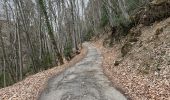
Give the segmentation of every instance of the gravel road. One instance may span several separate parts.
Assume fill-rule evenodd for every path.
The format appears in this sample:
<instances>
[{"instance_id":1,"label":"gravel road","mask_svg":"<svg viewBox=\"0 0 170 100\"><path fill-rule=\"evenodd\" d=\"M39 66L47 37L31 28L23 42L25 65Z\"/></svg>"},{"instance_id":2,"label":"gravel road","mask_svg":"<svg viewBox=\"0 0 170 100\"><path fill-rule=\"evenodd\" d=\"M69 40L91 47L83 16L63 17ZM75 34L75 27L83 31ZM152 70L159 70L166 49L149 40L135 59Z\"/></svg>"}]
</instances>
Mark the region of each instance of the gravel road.
<instances>
[{"instance_id":1,"label":"gravel road","mask_svg":"<svg viewBox=\"0 0 170 100\"><path fill-rule=\"evenodd\" d=\"M88 52L86 57L81 61L61 74L50 79L46 88L41 94L39 100L127 100L125 96L123 95L113 87L112 87L111 83L105 75L104 75L101 67L102 63L102 57L99 51L95 50L97 49L89 43L84 43L84 45L88 48Z\"/></svg>"}]
</instances>

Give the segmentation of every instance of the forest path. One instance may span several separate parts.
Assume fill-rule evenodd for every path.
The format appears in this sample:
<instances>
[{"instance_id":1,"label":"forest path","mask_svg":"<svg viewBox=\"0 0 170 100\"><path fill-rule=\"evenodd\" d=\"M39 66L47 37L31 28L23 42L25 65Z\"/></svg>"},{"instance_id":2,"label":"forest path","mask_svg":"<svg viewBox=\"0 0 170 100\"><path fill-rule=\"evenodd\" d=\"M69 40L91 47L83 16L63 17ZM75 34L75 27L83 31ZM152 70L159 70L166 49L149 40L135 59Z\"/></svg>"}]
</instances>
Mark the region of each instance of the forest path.
<instances>
[{"instance_id":1,"label":"forest path","mask_svg":"<svg viewBox=\"0 0 170 100\"><path fill-rule=\"evenodd\" d=\"M97 51L95 47L94 47L89 43L84 43L84 45L88 48L88 52L86 57L81 61L58 76L56 76L50 79L46 88L42 93L40 96L39 100L127 100L122 94L113 87L112 87L111 83L105 75L104 75L101 67L102 63L102 57L99 51Z\"/></svg>"}]
</instances>

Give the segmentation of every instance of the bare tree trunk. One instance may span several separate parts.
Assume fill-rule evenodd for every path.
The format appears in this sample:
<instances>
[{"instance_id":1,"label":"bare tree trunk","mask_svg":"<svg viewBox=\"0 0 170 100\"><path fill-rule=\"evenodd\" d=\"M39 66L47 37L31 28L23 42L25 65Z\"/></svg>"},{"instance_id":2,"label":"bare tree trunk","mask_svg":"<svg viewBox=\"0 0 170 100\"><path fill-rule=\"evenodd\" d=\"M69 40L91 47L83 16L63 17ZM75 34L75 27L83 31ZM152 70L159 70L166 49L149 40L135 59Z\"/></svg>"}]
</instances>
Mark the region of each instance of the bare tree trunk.
<instances>
[{"instance_id":1,"label":"bare tree trunk","mask_svg":"<svg viewBox=\"0 0 170 100\"><path fill-rule=\"evenodd\" d=\"M73 27L72 25L73 31L72 35L73 33L72 37L73 39L74 48L77 50L78 50L77 41L77 39L75 27L75 16L76 18L75 11L75 7L74 9L75 4L75 0L70 0L71 10L72 19L72 23Z\"/></svg>"},{"instance_id":2,"label":"bare tree trunk","mask_svg":"<svg viewBox=\"0 0 170 100\"><path fill-rule=\"evenodd\" d=\"M6 86L6 64L4 56L3 59L3 76L4 80L3 78L3 84L5 88Z\"/></svg>"},{"instance_id":3,"label":"bare tree trunk","mask_svg":"<svg viewBox=\"0 0 170 100\"><path fill-rule=\"evenodd\" d=\"M48 34L50 37L51 42L53 45L55 50L60 64L61 64L65 63L63 62L63 58L61 54L59 52L56 41L55 42L53 31L49 21L48 15L46 9L46 7L44 5L44 1L43 0L39 0L40 7L45 17L45 21L47 25L48 30Z\"/></svg>"},{"instance_id":4,"label":"bare tree trunk","mask_svg":"<svg viewBox=\"0 0 170 100\"><path fill-rule=\"evenodd\" d=\"M127 20L129 19L129 14L127 13L125 7L126 9L125 4L125 2L121 3L123 2L120 0L118 0L118 3L120 8L122 12L122 13ZM124 1L125 0L123 0L123 1Z\"/></svg>"},{"instance_id":5,"label":"bare tree trunk","mask_svg":"<svg viewBox=\"0 0 170 100\"><path fill-rule=\"evenodd\" d=\"M20 30L19 28L19 31L15 34L17 34L18 42L18 54L19 60L19 64L20 78L18 79L22 80L23 78L23 64L22 57L22 53L21 40L20 33L21 35ZM19 24L18 26L20 26Z\"/></svg>"},{"instance_id":6,"label":"bare tree trunk","mask_svg":"<svg viewBox=\"0 0 170 100\"><path fill-rule=\"evenodd\" d=\"M13 82L15 82L15 80L14 75L15 77L13 70L9 67L11 66L8 66L9 65L6 57L8 57L6 55L4 43L2 34L1 29L2 26L0 24L0 37L2 48L3 55L4 63L4 67L6 71L6 67L7 65L8 67L7 66L9 73L9 74L11 77ZM4 77L6 73L4 70ZM5 77L5 79L6 79L6 78Z\"/></svg>"}]
</instances>

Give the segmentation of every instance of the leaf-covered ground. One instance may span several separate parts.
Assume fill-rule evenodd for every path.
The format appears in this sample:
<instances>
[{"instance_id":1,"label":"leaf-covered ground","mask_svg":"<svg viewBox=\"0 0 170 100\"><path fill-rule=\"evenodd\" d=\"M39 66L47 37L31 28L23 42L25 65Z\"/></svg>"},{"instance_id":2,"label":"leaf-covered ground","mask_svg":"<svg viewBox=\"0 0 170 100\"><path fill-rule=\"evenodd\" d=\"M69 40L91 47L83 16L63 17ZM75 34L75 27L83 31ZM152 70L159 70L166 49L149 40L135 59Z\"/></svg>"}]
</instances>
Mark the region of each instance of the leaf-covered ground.
<instances>
[{"instance_id":1,"label":"leaf-covered ground","mask_svg":"<svg viewBox=\"0 0 170 100\"><path fill-rule=\"evenodd\" d=\"M103 41L105 41L101 39L94 42L95 46L101 51L104 57L103 66L104 73L108 76L113 83L114 86L119 88L133 100L170 100L170 18L167 19L161 22L157 22L155 23L151 26L145 26L140 28L142 33L137 42L131 44L133 45L131 49L126 56L122 58L121 55L121 49L124 43L120 44L116 44L111 48L107 47L107 48L103 46ZM118 64L120 65L115 66L115 61L122 61Z\"/></svg>"},{"instance_id":2,"label":"leaf-covered ground","mask_svg":"<svg viewBox=\"0 0 170 100\"><path fill-rule=\"evenodd\" d=\"M48 70L40 72L34 75L28 77L22 81L15 84L11 86L1 89L0 90L0 100L37 100L37 99L39 95L46 85L48 80L53 76L59 74L65 70L67 68L73 65L82 59L86 55L87 51L87 49L85 48L83 48L80 54L75 57L69 62L61 66L58 66Z\"/></svg>"}]
</instances>

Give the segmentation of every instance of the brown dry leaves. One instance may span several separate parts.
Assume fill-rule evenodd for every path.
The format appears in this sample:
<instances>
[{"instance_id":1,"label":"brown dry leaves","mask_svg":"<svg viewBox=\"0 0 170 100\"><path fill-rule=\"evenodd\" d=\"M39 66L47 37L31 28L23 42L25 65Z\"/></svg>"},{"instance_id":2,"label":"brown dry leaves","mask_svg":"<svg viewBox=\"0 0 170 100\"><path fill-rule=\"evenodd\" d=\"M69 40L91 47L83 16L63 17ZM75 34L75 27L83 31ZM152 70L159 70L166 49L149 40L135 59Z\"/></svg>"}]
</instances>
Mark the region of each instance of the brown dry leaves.
<instances>
[{"instance_id":1,"label":"brown dry leaves","mask_svg":"<svg viewBox=\"0 0 170 100\"><path fill-rule=\"evenodd\" d=\"M41 72L34 75L28 77L22 81L15 84L11 86L1 89L0 90L0 100L37 100L39 95L40 95L40 93L45 87L48 81L48 79L55 75L59 74L60 73L66 69L67 68L71 66L72 66L83 58L84 58L87 52L87 48L83 48L80 54L75 57L69 62L61 66L58 66L48 70L44 71Z\"/></svg>"},{"instance_id":2,"label":"brown dry leaves","mask_svg":"<svg viewBox=\"0 0 170 100\"><path fill-rule=\"evenodd\" d=\"M138 69L140 65L140 63L138 59L134 57L137 57L138 51L136 54L135 48L132 54L126 58L123 61L119 66L114 66L115 59L116 61L120 54L120 47L122 47L118 44L116 45L112 48L107 48L103 47L103 40L101 39L93 43L102 53L104 58L103 64L103 68L104 72L110 79L113 83L114 86L120 88L122 91L123 89L124 94L128 96L133 100L170 100L170 73L168 73L170 69L170 66L165 64L165 66L163 65L161 65L163 69L162 68L162 72L160 72L160 75L157 75L157 73L151 72L148 74L141 74ZM145 41L147 40L146 36L149 37L153 35L155 33L151 32L155 30L159 27L162 26L166 23L167 23L166 20L162 22L154 25L150 27L146 27L142 38L146 39ZM165 42L165 44L158 45L162 47L160 50L157 46L155 49L155 50L160 51L166 48L167 44ZM160 38L164 39L163 42L167 36L170 36L169 31L166 31L169 33L163 32L165 33L161 35ZM139 52L139 56L144 57L143 55L147 54L148 52ZM148 49L151 44L147 43L142 44L145 46L148 45ZM153 51L152 53L150 49L149 53L151 53L151 55L155 55ZM166 52L170 52L170 48L168 47L169 49L166 50ZM163 56L159 56L164 58L166 58ZM170 21L170 17L169 19L167 21ZM165 35L166 35L166 37L162 36ZM138 49L137 46L136 49ZM151 49L153 48L151 47L150 47ZM135 55L133 55L134 52Z\"/></svg>"}]
</instances>

